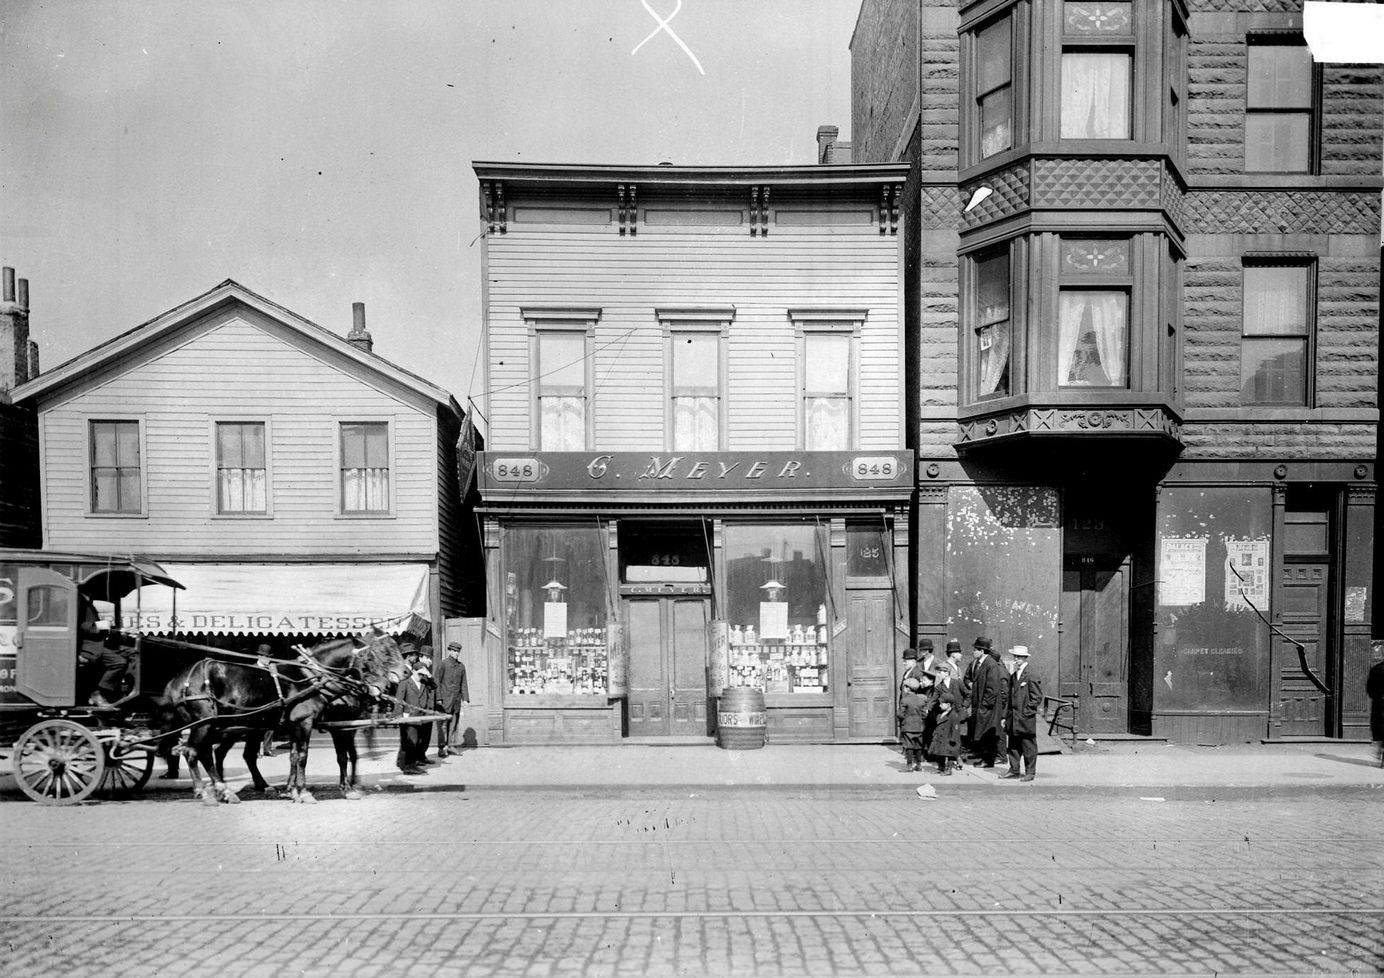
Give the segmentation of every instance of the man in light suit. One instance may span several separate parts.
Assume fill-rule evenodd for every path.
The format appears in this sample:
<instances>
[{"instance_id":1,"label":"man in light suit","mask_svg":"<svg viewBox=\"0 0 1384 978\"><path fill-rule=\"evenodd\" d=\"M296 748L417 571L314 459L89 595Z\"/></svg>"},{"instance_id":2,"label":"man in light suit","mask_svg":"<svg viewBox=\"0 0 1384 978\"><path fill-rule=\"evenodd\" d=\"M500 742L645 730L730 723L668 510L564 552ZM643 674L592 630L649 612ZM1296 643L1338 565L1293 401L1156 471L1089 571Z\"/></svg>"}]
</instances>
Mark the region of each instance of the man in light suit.
<instances>
[{"instance_id":1,"label":"man in light suit","mask_svg":"<svg viewBox=\"0 0 1384 978\"><path fill-rule=\"evenodd\" d=\"M1005 704L1003 725L1008 738L1008 751L1009 771L1000 778L1032 782L1035 776L1037 755L1036 731L1042 696L1040 681L1028 674L1030 653L1027 647L1016 646L1010 651L1015 663L1014 672L1010 679ZM1021 776L1020 769L1021 755L1025 766L1025 771Z\"/></svg>"}]
</instances>

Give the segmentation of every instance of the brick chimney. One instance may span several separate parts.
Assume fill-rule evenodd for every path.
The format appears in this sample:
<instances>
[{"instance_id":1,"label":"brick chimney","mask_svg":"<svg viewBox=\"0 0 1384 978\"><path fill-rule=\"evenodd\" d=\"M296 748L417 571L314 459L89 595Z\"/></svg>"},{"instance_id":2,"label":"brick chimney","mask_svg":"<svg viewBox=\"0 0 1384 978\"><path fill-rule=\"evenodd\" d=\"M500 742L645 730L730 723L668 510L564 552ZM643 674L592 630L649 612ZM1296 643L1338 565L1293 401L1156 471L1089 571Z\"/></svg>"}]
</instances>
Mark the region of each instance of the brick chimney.
<instances>
[{"instance_id":1,"label":"brick chimney","mask_svg":"<svg viewBox=\"0 0 1384 978\"><path fill-rule=\"evenodd\" d=\"M0 402L10 403L12 390L30 379L30 362L37 357L32 353L29 331L28 280L19 278L16 289L15 270L11 267L3 267L3 286L0 292Z\"/></svg>"},{"instance_id":2,"label":"brick chimney","mask_svg":"<svg viewBox=\"0 0 1384 978\"><path fill-rule=\"evenodd\" d=\"M373 353L373 341L371 335L366 328L365 311L365 306L363 302L354 302L352 306L353 314L353 325L346 337L348 342L367 353Z\"/></svg>"},{"instance_id":3,"label":"brick chimney","mask_svg":"<svg viewBox=\"0 0 1384 978\"><path fill-rule=\"evenodd\" d=\"M851 162L851 143L839 142L839 127L832 125L821 125L817 131L817 155L819 164L839 164Z\"/></svg>"}]
</instances>

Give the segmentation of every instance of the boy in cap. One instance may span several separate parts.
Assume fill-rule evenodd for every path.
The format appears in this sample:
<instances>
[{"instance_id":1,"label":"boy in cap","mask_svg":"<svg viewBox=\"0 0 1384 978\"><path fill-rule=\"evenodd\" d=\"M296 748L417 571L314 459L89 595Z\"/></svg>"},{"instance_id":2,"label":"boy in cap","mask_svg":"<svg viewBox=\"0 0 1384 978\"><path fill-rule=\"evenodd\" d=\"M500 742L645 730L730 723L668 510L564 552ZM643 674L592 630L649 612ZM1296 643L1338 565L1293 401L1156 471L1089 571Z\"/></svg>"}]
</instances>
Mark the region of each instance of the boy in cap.
<instances>
[{"instance_id":1,"label":"boy in cap","mask_svg":"<svg viewBox=\"0 0 1384 978\"><path fill-rule=\"evenodd\" d=\"M905 761L905 771L910 772L920 771L923 757L923 734L928 701L921 695L919 679L909 676L904 679L903 688L896 714L899 723L900 735Z\"/></svg>"},{"instance_id":2,"label":"boy in cap","mask_svg":"<svg viewBox=\"0 0 1384 978\"><path fill-rule=\"evenodd\" d=\"M953 676L950 665L944 661L935 665L936 680L931 700L932 708L930 712L931 728L928 744L928 755L938 766L938 773L949 776L959 763L960 745L960 681Z\"/></svg>"},{"instance_id":3,"label":"boy in cap","mask_svg":"<svg viewBox=\"0 0 1384 978\"><path fill-rule=\"evenodd\" d=\"M1008 738L1008 751L1009 771L1000 777L1007 780L1034 781L1037 753L1036 746L1036 731L1037 719L1042 700L1041 686L1037 679L1027 674L1030 652L1026 646L1014 646L1011 651L1015 665L1013 674L1009 681L1004 714L1004 728ZM1024 773L1020 773L1020 757L1026 766Z\"/></svg>"}]
</instances>

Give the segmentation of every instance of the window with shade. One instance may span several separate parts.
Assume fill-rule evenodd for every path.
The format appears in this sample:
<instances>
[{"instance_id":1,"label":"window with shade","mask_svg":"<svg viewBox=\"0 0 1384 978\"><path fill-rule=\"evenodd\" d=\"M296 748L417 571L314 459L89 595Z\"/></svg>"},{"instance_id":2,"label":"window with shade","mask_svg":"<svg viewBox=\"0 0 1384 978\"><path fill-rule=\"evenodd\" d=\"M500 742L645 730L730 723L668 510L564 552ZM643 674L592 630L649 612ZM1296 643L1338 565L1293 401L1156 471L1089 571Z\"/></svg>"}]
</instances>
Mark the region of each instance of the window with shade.
<instances>
[{"instance_id":1,"label":"window with shade","mask_svg":"<svg viewBox=\"0 0 1384 978\"><path fill-rule=\"evenodd\" d=\"M1062 139L1131 139L1133 130L1132 94L1134 57L1134 4L1127 2L1065 2L1063 6L1063 46L1061 58L1060 135Z\"/></svg>"},{"instance_id":2,"label":"window with shade","mask_svg":"<svg viewBox=\"0 0 1384 978\"><path fill-rule=\"evenodd\" d=\"M1011 17L1007 15L974 33L975 118L979 139L977 159L983 159L1013 147L1014 139L1013 53Z\"/></svg>"},{"instance_id":3,"label":"window with shade","mask_svg":"<svg viewBox=\"0 0 1384 978\"><path fill-rule=\"evenodd\" d=\"M1058 333L1057 382L1060 387L1088 387L1123 388L1128 386L1129 297L1132 286L1130 243L1127 239L1112 240L1063 238L1061 242L1058 305Z\"/></svg>"},{"instance_id":4,"label":"window with shade","mask_svg":"<svg viewBox=\"0 0 1384 978\"><path fill-rule=\"evenodd\" d=\"M1309 50L1300 37L1252 40L1248 47L1245 134L1245 168L1247 172L1311 172L1313 163L1313 61Z\"/></svg>"},{"instance_id":5,"label":"window with shade","mask_svg":"<svg viewBox=\"0 0 1384 978\"><path fill-rule=\"evenodd\" d=\"M348 422L340 424L340 450L341 512L346 515L380 514L390 512L390 467L389 426L387 422Z\"/></svg>"},{"instance_id":6,"label":"window with shade","mask_svg":"<svg viewBox=\"0 0 1384 978\"><path fill-rule=\"evenodd\" d=\"M1295 264L1246 264L1244 270L1241 354L1241 402L1249 404L1308 405L1310 395L1309 355L1311 351L1313 266L1309 261Z\"/></svg>"},{"instance_id":7,"label":"window with shade","mask_svg":"<svg viewBox=\"0 0 1384 978\"><path fill-rule=\"evenodd\" d=\"M538 449L544 451L581 451L587 447L587 358L587 336L584 330L545 330L537 332L536 381L539 438Z\"/></svg>"},{"instance_id":8,"label":"window with shade","mask_svg":"<svg viewBox=\"0 0 1384 978\"><path fill-rule=\"evenodd\" d=\"M676 451L714 451L720 449L721 353L721 336L719 332L674 330L670 332L671 418L671 448Z\"/></svg>"},{"instance_id":9,"label":"window with shade","mask_svg":"<svg viewBox=\"0 0 1384 978\"><path fill-rule=\"evenodd\" d=\"M267 474L265 440L265 426L263 422L219 422L215 424L216 436L216 485L217 512L221 514L265 514L267 510Z\"/></svg>"},{"instance_id":10,"label":"window with shade","mask_svg":"<svg viewBox=\"0 0 1384 978\"><path fill-rule=\"evenodd\" d=\"M132 420L103 420L90 422L91 512L98 514L138 514L143 513L141 453L139 422Z\"/></svg>"},{"instance_id":11,"label":"window with shade","mask_svg":"<svg viewBox=\"0 0 1384 978\"><path fill-rule=\"evenodd\" d=\"M806 331L803 335L803 391L804 449L810 451L850 450L852 441L852 385L853 335L847 332L821 331Z\"/></svg>"},{"instance_id":12,"label":"window with shade","mask_svg":"<svg viewBox=\"0 0 1384 978\"><path fill-rule=\"evenodd\" d=\"M982 255L974 260L974 307L972 317L975 345L976 394L978 399L1011 394L1010 377L1011 320L1010 253L1007 246L1001 251Z\"/></svg>"}]
</instances>

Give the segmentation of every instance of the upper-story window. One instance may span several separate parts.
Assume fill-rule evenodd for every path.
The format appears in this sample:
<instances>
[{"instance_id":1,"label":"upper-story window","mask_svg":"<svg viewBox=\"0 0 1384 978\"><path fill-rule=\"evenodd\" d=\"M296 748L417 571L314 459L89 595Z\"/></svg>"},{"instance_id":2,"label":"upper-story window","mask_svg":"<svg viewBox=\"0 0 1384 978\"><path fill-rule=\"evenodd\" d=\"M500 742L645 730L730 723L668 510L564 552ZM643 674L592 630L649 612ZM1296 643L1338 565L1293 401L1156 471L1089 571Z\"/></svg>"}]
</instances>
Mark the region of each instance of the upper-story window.
<instances>
[{"instance_id":1,"label":"upper-story window","mask_svg":"<svg viewBox=\"0 0 1384 978\"><path fill-rule=\"evenodd\" d=\"M973 264L975 306L971 313L975 342L976 370L976 394L978 398L1006 395L1011 393L1010 377L1011 325L1011 287L1010 250L1008 244L1001 250L976 257Z\"/></svg>"},{"instance_id":2,"label":"upper-story window","mask_svg":"<svg viewBox=\"0 0 1384 978\"><path fill-rule=\"evenodd\" d=\"M100 420L90 422L90 458L91 512L103 514L138 514L143 512L140 430L138 420Z\"/></svg>"},{"instance_id":3,"label":"upper-story window","mask_svg":"<svg viewBox=\"0 0 1384 978\"><path fill-rule=\"evenodd\" d=\"M1132 285L1130 242L1126 239L1082 239L1065 237L1061 240L1059 281L1057 382L1060 387L1128 387L1129 298Z\"/></svg>"},{"instance_id":4,"label":"upper-story window","mask_svg":"<svg viewBox=\"0 0 1384 978\"><path fill-rule=\"evenodd\" d=\"M1132 94L1134 50L1134 4L1129 2L1065 2L1063 6L1063 43L1061 60L1060 136L1064 139L1130 139L1133 131Z\"/></svg>"},{"instance_id":5,"label":"upper-story window","mask_svg":"<svg viewBox=\"0 0 1384 978\"><path fill-rule=\"evenodd\" d=\"M1007 15L976 32L974 45L975 55L975 114L978 122L979 140L978 159L983 159L1013 147L1014 139L1013 52L1011 16Z\"/></svg>"},{"instance_id":6,"label":"upper-story window","mask_svg":"<svg viewBox=\"0 0 1384 978\"><path fill-rule=\"evenodd\" d=\"M543 451L579 451L587 448L587 334L585 328L578 330L540 330L537 334L536 377L539 434L537 447Z\"/></svg>"},{"instance_id":7,"label":"upper-story window","mask_svg":"<svg viewBox=\"0 0 1384 978\"><path fill-rule=\"evenodd\" d=\"M798 335L801 446L808 451L849 451L855 443L858 339L867 313L861 310L826 309L789 309Z\"/></svg>"},{"instance_id":8,"label":"upper-story window","mask_svg":"<svg viewBox=\"0 0 1384 978\"><path fill-rule=\"evenodd\" d=\"M342 422L340 426L340 465L341 511L346 515L387 513L390 509L390 467L389 426L387 422Z\"/></svg>"},{"instance_id":9,"label":"upper-story window","mask_svg":"<svg viewBox=\"0 0 1384 978\"><path fill-rule=\"evenodd\" d=\"M264 422L216 422L216 507L219 514L263 514L267 512L267 475Z\"/></svg>"},{"instance_id":10,"label":"upper-story window","mask_svg":"<svg viewBox=\"0 0 1384 978\"><path fill-rule=\"evenodd\" d=\"M714 451L720 449L721 357L721 336L719 332L681 329L673 329L669 337L671 384L670 399L672 440L671 449L677 451Z\"/></svg>"},{"instance_id":11,"label":"upper-story window","mask_svg":"<svg viewBox=\"0 0 1384 978\"><path fill-rule=\"evenodd\" d=\"M1313 163L1314 94L1314 69L1310 52L1300 36L1271 37L1251 37L1248 50L1245 133L1245 168L1247 172L1311 172Z\"/></svg>"},{"instance_id":12,"label":"upper-story window","mask_svg":"<svg viewBox=\"0 0 1384 978\"><path fill-rule=\"evenodd\" d=\"M1313 265L1307 258L1288 261L1245 262L1243 282L1243 310L1241 352L1241 401L1250 404L1308 405L1310 396L1310 358L1313 327L1312 317Z\"/></svg>"}]
</instances>

